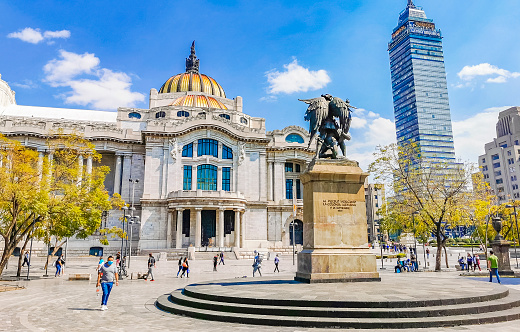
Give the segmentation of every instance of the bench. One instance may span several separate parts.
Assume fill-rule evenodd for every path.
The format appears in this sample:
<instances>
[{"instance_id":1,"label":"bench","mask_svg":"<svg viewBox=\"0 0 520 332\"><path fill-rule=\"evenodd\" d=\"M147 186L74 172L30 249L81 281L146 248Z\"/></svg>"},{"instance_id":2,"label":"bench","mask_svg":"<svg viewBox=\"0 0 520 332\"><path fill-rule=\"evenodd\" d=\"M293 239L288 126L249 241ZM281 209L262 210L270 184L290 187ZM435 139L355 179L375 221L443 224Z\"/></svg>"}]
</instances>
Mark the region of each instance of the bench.
<instances>
[{"instance_id":1,"label":"bench","mask_svg":"<svg viewBox=\"0 0 520 332\"><path fill-rule=\"evenodd\" d=\"M74 280L83 280L90 281L91 279L91 274L87 273L76 273L74 274L69 274L69 278L68 279L69 281Z\"/></svg>"}]
</instances>

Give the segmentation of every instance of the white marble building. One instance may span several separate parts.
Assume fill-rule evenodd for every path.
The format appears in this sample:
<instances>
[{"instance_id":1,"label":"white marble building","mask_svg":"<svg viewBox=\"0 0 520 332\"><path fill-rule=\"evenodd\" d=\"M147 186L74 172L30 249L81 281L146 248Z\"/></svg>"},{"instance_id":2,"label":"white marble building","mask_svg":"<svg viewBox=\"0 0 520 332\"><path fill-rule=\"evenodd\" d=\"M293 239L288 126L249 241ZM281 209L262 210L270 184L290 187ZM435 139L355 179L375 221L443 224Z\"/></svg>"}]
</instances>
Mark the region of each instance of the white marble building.
<instances>
[{"instance_id":1,"label":"white marble building","mask_svg":"<svg viewBox=\"0 0 520 332\"><path fill-rule=\"evenodd\" d=\"M199 73L199 61L192 46L191 55L186 60L186 72L171 76L159 90L150 89L149 109L119 108L116 112L53 108L17 105L14 93L6 83L0 79L0 133L37 150L44 156L48 153L45 142L50 133L58 129L80 133L93 142L102 156L101 164L110 166L111 170L104 183L110 194L119 193L125 201L132 204L132 197L141 222L133 227L133 247L141 250L160 249L165 251L193 246L197 250L204 247L241 248L245 249L287 247L291 244L290 224L293 220L293 210L296 210L296 244L301 242L302 188L299 177L315 153L307 148L309 136L307 130L297 126L266 132L264 119L243 114L242 97L228 99L222 87L212 78ZM88 240L71 240L68 249L100 246L95 235ZM121 211L110 211L104 223L108 226L120 224ZM114 239L113 248L120 247L120 239Z\"/></svg>"}]
</instances>

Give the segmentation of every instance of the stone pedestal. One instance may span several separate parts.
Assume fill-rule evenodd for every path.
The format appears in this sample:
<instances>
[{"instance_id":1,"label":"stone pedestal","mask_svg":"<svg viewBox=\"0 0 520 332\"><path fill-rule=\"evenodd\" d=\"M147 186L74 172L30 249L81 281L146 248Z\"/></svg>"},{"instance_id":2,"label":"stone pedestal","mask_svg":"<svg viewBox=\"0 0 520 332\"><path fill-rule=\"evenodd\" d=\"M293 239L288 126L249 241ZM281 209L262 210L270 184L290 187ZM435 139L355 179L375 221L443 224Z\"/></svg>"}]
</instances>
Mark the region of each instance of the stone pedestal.
<instances>
[{"instance_id":1,"label":"stone pedestal","mask_svg":"<svg viewBox=\"0 0 520 332\"><path fill-rule=\"evenodd\" d=\"M498 269L500 275L514 275L514 271L512 271L510 264L510 260L509 251L511 242L501 239L496 239L491 243L493 252L497 256L498 260Z\"/></svg>"},{"instance_id":2,"label":"stone pedestal","mask_svg":"<svg viewBox=\"0 0 520 332\"><path fill-rule=\"evenodd\" d=\"M376 256L370 252L367 237L367 223L364 190L364 182L368 174L363 172L356 161L341 160L314 160L301 176L301 181L304 187L303 249L298 255L298 264L295 280L309 283L332 282L380 281L379 275L376 264Z\"/></svg>"}]
</instances>

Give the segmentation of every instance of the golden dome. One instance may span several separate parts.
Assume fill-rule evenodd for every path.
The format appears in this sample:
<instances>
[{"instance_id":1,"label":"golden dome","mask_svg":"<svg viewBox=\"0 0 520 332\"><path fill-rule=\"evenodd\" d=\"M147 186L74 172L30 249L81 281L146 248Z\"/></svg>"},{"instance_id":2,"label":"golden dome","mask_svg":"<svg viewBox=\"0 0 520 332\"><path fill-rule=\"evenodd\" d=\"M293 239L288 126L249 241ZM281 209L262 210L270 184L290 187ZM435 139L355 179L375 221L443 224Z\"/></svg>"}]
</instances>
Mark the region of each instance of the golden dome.
<instances>
[{"instance_id":1,"label":"golden dome","mask_svg":"<svg viewBox=\"0 0 520 332\"><path fill-rule=\"evenodd\" d=\"M178 74L169 78L162 86L159 91L159 93L167 93L191 91L195 91L220 97L226 97L224 90L214 79L206 75L195 72L185 72L187 73Z\"/></svg>"},{"instance_id":2,"label":"golden dome","mask_svg":"<svg viewBox=\"0 0 520 332\"><path fill-rule=\"evenodd\" d=\"M203 93L225 98L226 96L223 89L214 79L209 76L199 73L199 61L195 54L195 42L193 42L191 48L191 54L186 60L186 72L184 73L175 75L169 78L162 86L159 91L159 93L168 93L192 91L203 92Z\"/></svg>"},{"instance_id":3,"label":"golden dome","mask_svg":"<svg viewBox=\"0 0 520 332\"><path fill-rule=\"evenodd\" d=\"M214 98L203 95L187 95L178 98L169 105L174 106L180 106L203 107L219 109L227 110L227 107L223 103L219 101Z\"/></svg>"}]
</instances>

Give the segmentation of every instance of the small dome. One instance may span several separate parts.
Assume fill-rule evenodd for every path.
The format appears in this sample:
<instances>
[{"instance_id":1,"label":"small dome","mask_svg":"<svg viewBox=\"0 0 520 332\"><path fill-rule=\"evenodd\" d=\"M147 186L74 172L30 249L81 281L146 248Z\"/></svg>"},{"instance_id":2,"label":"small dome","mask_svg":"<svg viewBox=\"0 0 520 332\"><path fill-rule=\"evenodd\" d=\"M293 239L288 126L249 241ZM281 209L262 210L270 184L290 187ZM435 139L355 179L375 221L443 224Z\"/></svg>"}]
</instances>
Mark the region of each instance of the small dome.
<instances>
[{"instance_id":1,"label":"small dome","mask_svg":"<svg viewBox=\"0 0 520 332\"><path fill-rule=\"evenodd\" d=\"M198 107L202 107L220 109L226 110L227 108L223 103L219 101L214 98L203 95L188 95L177 98L173 103L169 105L174 106L181 106Z\"/></svg>"},{"instance_id":2,"label":"small dome","mask_svg":"<svg viewBox=\"0 0 520 332\"><path fill-rule=\"evenodd\" d=\"M168 93L192 91L201 92L212 95L225 98L226 96L223 89L214 79L209 76L199 73L199 64L200 60L195 56L195 42L193 42L191 48L191 54L186 60L186 72L184 73L175 75L169 78L162 86L159 91L159 93Z\"/></svg>"},{"instance_id":3,"label":"small dome","mask_svg":"<svg viewBox=\"0 0 520 332\"><path fill-rule=\"evenodd\" d=\"M163 84L158 93L166 93L181 92L192 91L203 92L203 93L220 97L226 97L224 90L214 79L206 75L195 72L185 72L187 73L178 74L171 77Z\"/></svg>"}]
</instances>

